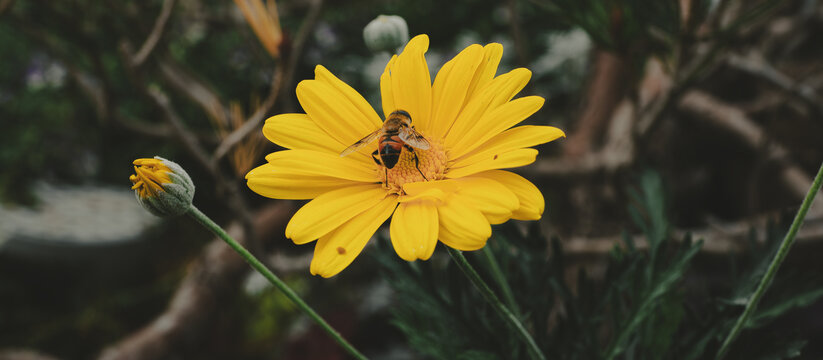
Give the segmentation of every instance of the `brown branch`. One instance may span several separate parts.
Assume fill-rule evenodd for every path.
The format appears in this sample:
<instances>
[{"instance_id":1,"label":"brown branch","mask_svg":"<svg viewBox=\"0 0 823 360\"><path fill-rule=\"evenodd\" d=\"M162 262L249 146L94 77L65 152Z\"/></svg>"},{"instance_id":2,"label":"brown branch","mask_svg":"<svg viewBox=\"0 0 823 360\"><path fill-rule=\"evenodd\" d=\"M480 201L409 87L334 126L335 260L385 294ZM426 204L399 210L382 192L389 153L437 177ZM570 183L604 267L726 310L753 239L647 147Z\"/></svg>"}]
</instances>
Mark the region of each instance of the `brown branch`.
<instances>
[{"instance_id":1,"label":"brown branch","mask_svg":"<svg viewBox=\"0 0 823 360\"><path fill-rule=\"evenodd\" d=\"M223 140L214 152L211 160L215 163L219 162L229 151L253 131L259 131L260 124L264 119L267 113L275 103L280 94L283 83L282 67L278 66L273 79L271 88L268 96L256 111L248 119L243 125L233 131L223 138Z\"/></svg>"},{"instance_id":2,"label":"brown branch","mask_svg":"<svg viewBox=\"0 0 823 360\"><path fill-rule=\"evenodd\" d=\"M293 89L294 74L296 70L304 48L306 43L309 39L319 18L323 8L324 0L309 0L310 8L308 13L294 39L290 52L286 68L283 73L283 83L286 88ZM286 97L281 97L281 106ZM288 109L286 111L292 111Z\"/></svg>"},{"instance_id":3,"label":"brown branch","mask_svg":"<svg viewBox=\"0 0 823 360\"><path fill-rule=\"evenodd\" d=\"M604 146L599 151L587 153L577 159L565 158L541 159L536 161L534 165L524 169L523 172L531 177L556 177L579 176L600 172L612 172L630 165L635 161L635 145L632 133L635 119L635 108L631 101L624 99L613 112L609 125Z\"/></svg>"},{"instance_id":4,"label":"brown branch","mask_svg":"<svg viewBox=\"0 0 823 360\"><path fill-rule=\"evenodd\" d=\"M752 53L745 57L737 55L730 56L727 61L730 66L762 79L777 87L793 96L798 98L810 106L819 114L823 115L823 101L812 87L797 82L788 76L782 73L770 64L760 55Z\"/></svg>"},{"instance_id":5,"label":"brown branch","mask_svg":"<svg viewBox=\"0 0 823 360\"><path fill-rule=\"evenodd\" d=\"M4 349L0 351L0 360L58 360L58 358L48 355L42 353L38 351L26 349Z\"/></svg>"},{"instance_id":6,"label":"brown branch","mask_svg":"<svg viewBox=\"0 0 823 360\"><path fill-rule=\"evenodd\" d=\"M681 110L699 115L699 119L707 121L713 125L735 135L754 151L765 151L766 156L769 160L774 161L783 166L779 176L784 184L801 200L812 184L812 179L790 158L788 150L768 137L765 131L763 130L741 110L716 98L704 92L694 90L683 96L678 105ZM815 198L819 203L823 196L819 195Z\"/></svg>"},{"instance_id":7,"label":"brown branch","mask_svg":"<svg viewBox=\"0 0 823 360\"><path fill-rule=\"evenodd\" d=\"M300 28L291 48L291 52L287 64L279 64L273 77L269 94L261 105L244 124L225 137L223 141L215 151L212 160L216 163L220 161L230 150L244 139L251 132L259 129L260 124L277 101L281 94L284 86L292 82L297 67L304 47L318 20L322 10L323 0L314 0L310 2L310 9Z\"/></svg>"},{"instance_id":8,"label":"brown branch","mask_svg":"<svg viewBox=\"0 0 823 360\"><path fill-rule=\"evenodd\" d=\"M175 132L184 146L192 156L213 175L219 176L219 169L210 162L207 153L201 145L198 139L187 129L182 120L172 107L166 95L161 90L154 88L145 89L152 101L161 112L164 118Z\"/></svg>"},{"instance_id":9,"label":"brown branch","mask_svg":"<svg viewBox=\"0 0 823 360\"><path fill-rule=\"evenodd\" d=\"M110 360L187 358L186 354L204 343L215 315L234 297L239 293L243 276L248 272L249 268L242 258L218 238L208 244L194 263L173 296L166 310L147 325L103 350L99 360ZM281 239L292 208L287 202L279 202L258 212L254 222L260 240ZM244 241L240 225L236 223L228 227L228 232L239 241Z\"/></svg>"},{"instance_id":10,"label":"brown branch","mask_svg":"<svg viewBox=\"0 0 823 360\"><path fill-rule=\"evenodd\" d=\"M751 219L736 222L712 224L704 228L694 229L678 229L673 231L672 236L679 241L685 238L685 234L691 234L693 239L700 240L705 240L701 252L710 254L723 255L744 250L749 244L752 229L758 230L756 240L759 244L765 242L766 232L761 230L766 229L770 220L773 216L762 215ZM595 238L572 237L563 242L564 253L575 257L602 256L607 254L616 246L624 246L622 236L608 236ZM799 246L823 243L823 216L816 217L808 217L797 235ZM648 244L644 236L633 234L632 238L639 249L648 249ZM818 203L818 207L823 207L823 203Z\"/></svg>"},{"instance_id":11,"label":"brown branch","mask_svg":"<svg viewBox=\"0 0 823 360\"><path fill-rule=\"evenodd\" d=\"M582 111L577 121L576 129L564 143L564 151L572 158L580 158L590 152L595 142L603 135L614 110L627 90L627 81L630 64L622 55L602 49L596 49L593 56L594 60L592 77L586 91L582 106Z\"/></svg>"},{"instance_id":12,"label":"brown branch","mask_svg":"<svg viewBox=\"0 0 823 360\"><path fill-rule=\"evenodd\" d=\"M162 35L171 13L174 6L175 0L164 0L161 11L156 20L152 30L140 49L132 59L132 66L137 67L141 66L155 48Z\"/></svg>"},{"instance_id":13,"label":"brown branch","mask_svg":"<svg viewBox=\"0 0 823 360\"><path fill-rule=\"evenodd\" d=\"M164 58L157 61L161 73L171 86L197 104L213 119L223 119L227 113L226 109L220 100L219 96L204 83L189 74L173 60L169 58Z\"/></svg>"}]
</instances>

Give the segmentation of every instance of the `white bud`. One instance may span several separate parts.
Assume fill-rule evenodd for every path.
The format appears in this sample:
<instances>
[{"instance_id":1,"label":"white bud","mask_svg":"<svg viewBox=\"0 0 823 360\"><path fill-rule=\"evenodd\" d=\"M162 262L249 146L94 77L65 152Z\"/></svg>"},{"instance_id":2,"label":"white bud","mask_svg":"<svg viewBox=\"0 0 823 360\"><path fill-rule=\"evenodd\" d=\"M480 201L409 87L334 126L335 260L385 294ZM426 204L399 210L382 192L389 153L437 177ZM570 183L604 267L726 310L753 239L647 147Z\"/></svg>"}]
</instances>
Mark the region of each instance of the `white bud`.
<instances>
[{"instance_id":1,"label":"white bud","mask_svg":"<svg viewBox=\"0 0 823 360\"><path fill-rule=\"evenodd\" d=\"M409 36L408 27L406 22L402 17L394 15L379 15L366 26L363 31L364 39L367 46L372 52L379 52L383 51L394 52L409 41Z\"/></svg>"}]
</instances>

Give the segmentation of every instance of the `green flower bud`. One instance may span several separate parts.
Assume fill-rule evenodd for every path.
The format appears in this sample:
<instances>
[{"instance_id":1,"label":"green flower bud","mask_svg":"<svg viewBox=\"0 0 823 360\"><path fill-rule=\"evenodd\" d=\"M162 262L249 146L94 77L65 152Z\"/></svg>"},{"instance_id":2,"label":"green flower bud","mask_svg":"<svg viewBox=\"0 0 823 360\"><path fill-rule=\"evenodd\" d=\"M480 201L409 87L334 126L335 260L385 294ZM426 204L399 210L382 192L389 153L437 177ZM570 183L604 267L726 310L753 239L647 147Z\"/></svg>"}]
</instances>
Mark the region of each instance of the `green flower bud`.
<instances>
[{"instance_id":1,"label":"green flower bud","mask_svg":"<svg viewBox=\"0 0 823 360\"><path fill-rule=\"evenodd\" d=\"M386 51L390 52L394 52L400 47L407 43L409 39L409 35L407 23L402 17L393 15L380 15L365 26L363 31L365 43L370 50L374 52Z\"/></svg>"},{"instance_id":2,"label":"green flower bud","mask_svg":"<svg viewBox=\"0 0 823 360\"><path fill-rule=\"evenodd\" d=\"M135 174L131 175L130 179L133 184L132 188L139 203L147 210L157 216L164 217L184 214L191 208L195 189L193 182L187 173L176 163L156 156L152 159L146 158L134 160L134 166Z\"/></svg>"}]
</instances>

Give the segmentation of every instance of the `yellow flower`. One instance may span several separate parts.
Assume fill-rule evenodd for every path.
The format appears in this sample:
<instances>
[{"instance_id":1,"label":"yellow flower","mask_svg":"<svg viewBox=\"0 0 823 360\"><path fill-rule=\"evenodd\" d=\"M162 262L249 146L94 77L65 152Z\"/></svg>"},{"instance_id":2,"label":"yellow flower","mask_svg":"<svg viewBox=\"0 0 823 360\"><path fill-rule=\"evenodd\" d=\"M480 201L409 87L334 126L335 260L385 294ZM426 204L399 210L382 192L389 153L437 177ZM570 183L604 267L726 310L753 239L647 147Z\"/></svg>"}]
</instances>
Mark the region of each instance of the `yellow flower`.
<instances>
[{"instance_id":1,"label":"yellow flower","mask_svg":"<svg viewBox=\"0 0 823 360\"><path fill-rule=\"evenodd\" d=\"M533 162L538 152L528 147L548 142L565 135L560 129L546 126L525 126L513 127L540 109L545 99L534 95L511 100L527 83L532 73L522 67L495 77L502 52L501 44L471 45L443 66L432 84L424 55L430 42L425 34L411 39L400 55L393 56L381 77L381 93L385 117L397 109L409 112L413 124L431 145L427 150L415 149L420 165L415 167L414 154L404 149L397 164L390 170L376 163L370 154L378 147L375 142L345 157L338 156L346 148L382 126L381 118L360 94L318 64L314 79L300 82L296 90L298 99L307 114L281 114L268 119L263 129L264 135L273 142L289 149L267 155L267 163L252 170L246 176L250 189L264 196L282 199L312 199L293 216L286 229L286 236L299 245L318 240L310 269L313 275L334 276L351 263L379 227L391 216L390 235L394 250L404 260L429 259L438 241L458 250L476 250L482 248L491 234L490 224L500 224L510 219L537 220L544 211L544 197L533 184L519 175L499 169L523 166Z\"/></svg>"},{"instance_id":2,"label":"yellow flower","mask_svg":"<svg viewBox=\"0 0 823 360\"><path fill-rule=\"evenodd\" d=\"M195 187L190 177L178 164L160 157L156 156L152 158L146 158L138 159L133 162L135 174L130 176L130 180L133 184L132 188L139 203L147 210L157 216L179 215L188 211L192 204Z\"/></svg>"}]
</instances>

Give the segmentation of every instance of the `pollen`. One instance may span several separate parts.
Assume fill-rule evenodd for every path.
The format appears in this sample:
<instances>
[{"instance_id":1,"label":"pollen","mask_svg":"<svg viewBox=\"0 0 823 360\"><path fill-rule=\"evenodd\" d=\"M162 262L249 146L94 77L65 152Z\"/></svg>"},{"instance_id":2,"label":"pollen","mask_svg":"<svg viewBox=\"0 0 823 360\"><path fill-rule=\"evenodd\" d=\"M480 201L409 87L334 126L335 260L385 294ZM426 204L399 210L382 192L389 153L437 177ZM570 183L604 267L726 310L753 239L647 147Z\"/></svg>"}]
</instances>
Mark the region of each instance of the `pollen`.
<instances>
[{"instance_id":1,"label":"pollen","mask_svg":"<svg viewBox=\"0 0 823 360\"><path fill-rule=\"evenodd\" d=\"M413 153L407 149L403 149L396 165L391 169L386 170L383 166L378 166L378 174L380 179L384 179L385 186L391 193L402 194L402 186L407 183L437 180L443 179L446 169L447 157L442 145L438 142L429 139L431 147L427 150L415 149ZM415 162L415 154L418 158Z\"/></svg>"},{"instance_id":2,"label":"pollen","mask_svg":"<svg viewBox=\"0 0 823 360\"><path fill-rule=\"evenodd\" d=\"M158 191L163 191L162 184L170 183L171 180L169 176L170 170L161 160L144 158L135 160L134 165L135 174L131 175L129 179L133 184L132 189L137 191L139 195L144 198L151 196L156 196Z\"/></svg>"}]
</instances>

